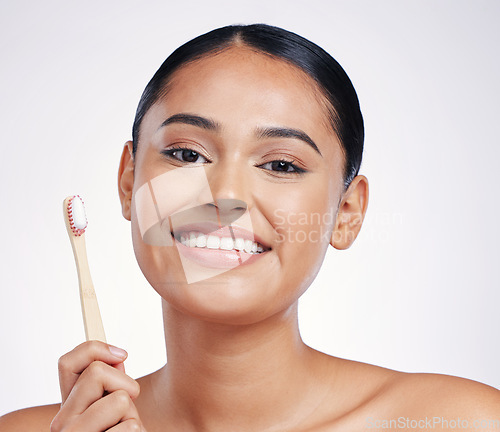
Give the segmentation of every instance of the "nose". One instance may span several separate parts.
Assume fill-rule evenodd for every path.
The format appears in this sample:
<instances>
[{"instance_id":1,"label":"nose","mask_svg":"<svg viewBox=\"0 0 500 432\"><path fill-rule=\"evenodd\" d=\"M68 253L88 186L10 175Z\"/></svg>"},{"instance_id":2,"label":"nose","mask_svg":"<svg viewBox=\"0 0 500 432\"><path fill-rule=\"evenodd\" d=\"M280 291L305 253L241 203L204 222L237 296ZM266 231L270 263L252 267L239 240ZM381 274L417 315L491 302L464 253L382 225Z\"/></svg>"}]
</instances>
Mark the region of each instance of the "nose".
<instances>
[{"instance_id":1,"label":"nose","mask_svg":"<svg viewBox=\"0 0 500 432\"><path fill-rule=\"evenodd\" d=\"M239 218L244 214L247 209L247 204L243 201L236 199L227 199L224 198L216 200L216 203L209 203L208 206L215 207L220 220L221 226L225 226L229 225Z\"/></svg>"},{"instance_id":2,"label":"nose","mask_svg":"<svg viewBox=\"0 0 500 432\"><path fill-rule=\"evenodd\" d=\"M216 208L222 223L227 225L242 216L248 210L248 198L249 194L247 178L244 174L244 169L241 164L233 159L218 162L215 166L206 168L206 172L209 189L211 193L211 199L206 195L203 201L207 206Z\"/></svg>"}]
</instances>

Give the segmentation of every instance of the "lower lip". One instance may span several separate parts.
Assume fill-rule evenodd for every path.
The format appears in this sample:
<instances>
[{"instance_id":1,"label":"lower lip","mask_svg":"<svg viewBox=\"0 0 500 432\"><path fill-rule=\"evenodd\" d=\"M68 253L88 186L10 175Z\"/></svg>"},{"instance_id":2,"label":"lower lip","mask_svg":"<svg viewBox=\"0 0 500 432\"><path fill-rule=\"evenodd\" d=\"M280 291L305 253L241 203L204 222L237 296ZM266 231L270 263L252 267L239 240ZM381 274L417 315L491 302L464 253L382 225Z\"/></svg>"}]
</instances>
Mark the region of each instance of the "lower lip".
<instances>
[{"instance_id":1,"label":"lower lip","mask_svg":"<svg viewBox=\"0 0 500 432\"><path fill-rule=\"evenodd\" d=\"M189 247L176 240L174 241L180 253L187 258L201 265L206 267L226 269L230 268L234 268L241 265L245 265L253 263L267 253L268 251L256 254L250 254L242 251L214 249L207 248Z\"/></svg>"}]
</instances>

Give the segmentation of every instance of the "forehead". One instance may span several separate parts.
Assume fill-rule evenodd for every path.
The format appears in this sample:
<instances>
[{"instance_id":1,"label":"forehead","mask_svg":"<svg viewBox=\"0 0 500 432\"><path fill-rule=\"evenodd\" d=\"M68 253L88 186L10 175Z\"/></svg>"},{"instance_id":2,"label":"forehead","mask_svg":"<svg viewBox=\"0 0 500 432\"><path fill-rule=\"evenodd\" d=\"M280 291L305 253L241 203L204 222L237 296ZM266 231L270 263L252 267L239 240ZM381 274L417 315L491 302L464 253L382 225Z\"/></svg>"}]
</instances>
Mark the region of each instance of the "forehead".
<instances>
[{"instance_id":1,"label":"forehead","mask_svg":"<svg viewBox=\"0 0 500 432\"><path fill-rule=\"evenodd\" d=\"M299 112L303 116L306 109L329 129L329 104L317 83L301 69L283 60L261 52L256 51L246 46L235 46L214 54L210 54L198 60L188 63L175 72L169 81L168 88L169 103L174 103L176 94L181 93L183 103L192 103L196 100L200 104L204 97L207 105L215 99L219 102L240 96L244 97L233 109L239 109L259 106L263 107L272 105L275 112L282 111L287 115Z\"/></svg>"}]
</instances>

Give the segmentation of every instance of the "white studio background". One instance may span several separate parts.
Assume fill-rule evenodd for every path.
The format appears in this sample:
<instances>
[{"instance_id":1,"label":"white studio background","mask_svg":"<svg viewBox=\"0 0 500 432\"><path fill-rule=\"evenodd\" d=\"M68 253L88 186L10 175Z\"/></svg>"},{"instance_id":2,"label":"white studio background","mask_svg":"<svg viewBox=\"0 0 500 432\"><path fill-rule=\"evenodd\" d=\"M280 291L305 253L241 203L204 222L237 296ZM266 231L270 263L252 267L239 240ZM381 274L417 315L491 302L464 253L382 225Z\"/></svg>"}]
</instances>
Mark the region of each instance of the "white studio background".
<instances>
[{"instance_id":1,"label":"white studio background","mask_svg":"<svg viewBox=\"0 0 500 432\"><path fill-rule=\"evenodd\" d=\"M262 22L280 26L309 38L330 52L345 68L358 91L366 126L365 154L361 172L369 177L371 197L365 224L355 245L347 251L329 251L319 276L300 302L300 325L305 342L330 354L409 372L434 372L460 376L500 387L500 349L498 343L500 323L498 191L500 64L498 60L500 1L433 0L255 1L232 2L196 0L188 3L165 1L90 1L79 3L61 1L2 1L0 5L1 214L0 299L0 414L19 408L59 401L57 358L84 340L75 264L62 217L62 199L73 193L83 195L90 224L86 235L90 266L109 342L128 350L127 372L136 378L159 368L165 359L159 298L140 273L133 253L129 224L121 215L115 179L123 143L129 139L137 102L148 80L171 51L194 36L226 24Z\"/></svg>"}]
</instances>

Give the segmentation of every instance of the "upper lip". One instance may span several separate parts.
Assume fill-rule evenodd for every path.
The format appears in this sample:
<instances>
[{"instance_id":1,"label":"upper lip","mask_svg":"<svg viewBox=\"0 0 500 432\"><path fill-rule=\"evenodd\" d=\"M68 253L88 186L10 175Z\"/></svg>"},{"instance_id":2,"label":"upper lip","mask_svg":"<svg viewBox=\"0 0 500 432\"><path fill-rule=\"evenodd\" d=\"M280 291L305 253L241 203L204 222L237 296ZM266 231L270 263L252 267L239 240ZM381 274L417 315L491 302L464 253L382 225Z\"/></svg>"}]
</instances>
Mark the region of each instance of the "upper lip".
<instances>
[{"instance_id":1,"label":"upper lip","mask_svg":"<svg viewBox=\"0 0 500 432\"><path fill-rule=\"evenodd\" d=\"M255 233L236 225L231 224L231 225L220 227L219 225L212 222L200 222L183 225L175 228L173 230L174 237L178 237L182 233L194 231L196 232L200 232L206 235L213 235L218 237L241 238L245 240L255 241L261 245L266 250L271 248L264 240Z\"/></svg>"}]
</instances>

